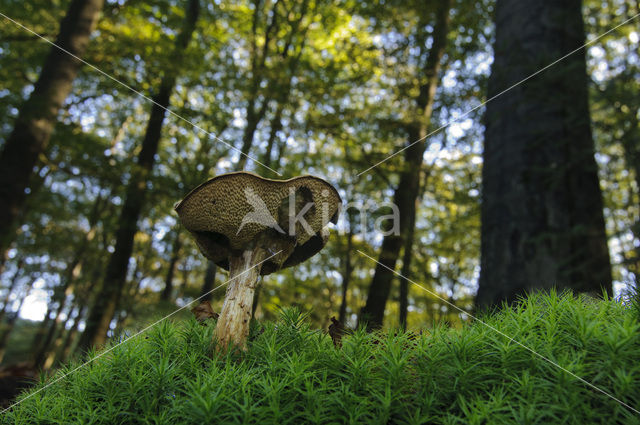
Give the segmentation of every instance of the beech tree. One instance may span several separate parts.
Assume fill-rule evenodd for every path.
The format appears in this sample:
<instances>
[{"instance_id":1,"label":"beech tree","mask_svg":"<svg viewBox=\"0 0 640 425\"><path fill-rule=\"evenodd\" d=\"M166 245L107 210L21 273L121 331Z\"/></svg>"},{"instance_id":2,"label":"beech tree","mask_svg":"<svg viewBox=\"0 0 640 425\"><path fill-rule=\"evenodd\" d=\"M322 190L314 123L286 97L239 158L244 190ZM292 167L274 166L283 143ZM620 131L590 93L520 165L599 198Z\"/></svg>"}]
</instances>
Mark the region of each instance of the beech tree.
<instances>
[{"instance_id":1,"label":"beech tree","mask_svg":"<svg viewBox=\"0 0 640 425\"><path fill-rule=\"evenodd\" d=\"M481 269L476 305L482 308L516 300L518 296L537 289L557 288L597 294L612 292L611 272L603 214L603 205L595 159L588 101L587 79L584 50L579 50L548 69L491 101L487 105L483 171ZM525 4L516 0L497 0L495 13L496 31L493 66L488 88L490 98L575 49L584 45L585 36L579 0L559 2L545 1Z\"/></svg>"},{"instance_id":2,"label":"beech tree","mask_svg":"<svg viewBox=\"0 0 640 425\"><path fill-rule=\"evenodd\" d=\"M171 63L161 81L157 94L153 96L153 103L142 146L137 159L137 163L130 178L123 207L120 214L119 227L116 234L116 241L113 253L110 255L102 285L95 298L86 322L86 326L79 344L80 349L85 349L92 345L102 345L105 340L125 285L129 261L133 248L134 236L138 229L137 224L144 202L148 180L152 171L161 136L162 127L169 101L177 80L178 66L195 29L200 7L199 0L188 0L183 27L177 37Z\"/></svg>"},{"instance_id":3,"label":"beech tree","mask_svg":"<svg viewBox=\"0 0 640 425\"><path fill-rule=\"evenodd\" d=\"M15 228L24 204L29 182L40 155L44 152L51 136L58 113L71 90L73 82L82 64L78 58L83 56L103 5L103 0L73 0L70 5L64 18L61 23L58 35L46 58L39 76L29 97L21 107L12 131L6 141L0 154L0 232L0 271L6 255L6 251L13 240Z\"/></svg>"},{"instance_id":4,"label":"beech tree","mask_svg":"<svg viewBox=\"0 0 640 425\"><path fill-rule=\"evenodd\" d=\"M417 77L421 82L415 101L417 112L415 121L408 124L406 129L408 137L407 147L404 153L404 163L393 199L399 210L399 234L392 233L384 237L379 256L379 262L369 288L367 301L360 313L359 321L367 324L368 328L382 327L385 308L394 276L393 272L403 246L403 242L411 238L415 224L416 204L420 189L420 175L427 142L413 143L427 136L433 108L442 60L445 50L447 36L449 32L449 13L451 6L451 0L438 2L435 13L435 23L433 31L431 47L425 52L426 60ZM404 249L410 249L410 243ZM421 44L426 44L423 40Z\"/></svg>"}]
</instances>

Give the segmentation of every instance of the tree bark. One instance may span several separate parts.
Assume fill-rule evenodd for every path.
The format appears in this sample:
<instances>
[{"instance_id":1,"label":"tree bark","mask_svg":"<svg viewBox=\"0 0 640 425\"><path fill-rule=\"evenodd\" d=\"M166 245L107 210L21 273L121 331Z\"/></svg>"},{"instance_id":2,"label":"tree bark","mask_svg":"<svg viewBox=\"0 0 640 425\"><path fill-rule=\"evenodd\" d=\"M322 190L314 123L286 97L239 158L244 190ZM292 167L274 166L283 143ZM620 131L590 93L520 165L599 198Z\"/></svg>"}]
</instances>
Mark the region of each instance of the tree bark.
<instances>
[{"instance_id":1,"label":"tree bark","mask_svg":"<svg viewBox=\"0 0 640 425\"><path fill-rule=\"evenodd\" d=\"M26 198L26 190L29 186L29 181L39 157L45 150L53 130L59 110L72 88L72 84L82 64L79 60L52 45L33 90L28 99L21 107L12 132L7 139L0 156L0 233L0 257L4 257L5 253L15 236L15 228ZM73 0L61 24L55 44L78 57L83 57L103 4L103 0Z\"/></svg>"},{"instance_id":2,"label":"tree bark","mask_svg":"<svg viewBox=\"0 0 640 425\"><path fill-rule=\"evenodd\" d=\"M353 265L352 256L354 232L353 227L353 220L350 220L349 231L347 235L346 251L342 261L343 262L342 266L343 270L342 277L342 283L341 287L342 297L341 304L339 310L339 316L338 321L343 324L345 324L346 318L347 302L348 290L353 271Z\"/></svg>"},{"instance_id":3,"label":"tree bark","mask_svg":"<svg viewBox=\"0 0 640 425\"><path fill-rule=\"evenodd\" d=\"M603 214L603 203L599 185L589 114L585 51L580 50L540 74L488 103L485 118L485 142L483 171L481 269L476 305L479 309L494 306L504 301L511 302L527 292L554 287L599 295L603 289L612 293L611 272ZM580 0L559 2L520 2L516 0L498 0L496 7L496 34L494 61L488 89L489 98L571 51L583 45L585 40Z\"/></svg>"},{"instance_id":4,"label":"tree bark","mask_svg":"<svg viewBox=\"0 0 640 425\"><path fill-rule=\"evenodd\" d=\"M212 261L208 261L204 279L203 284L200 295L202 298L199 300L204 301L211 301L213 296L211 292L214 288L216 274L217 268L216 264Z\"/></svg>"},{"instance_id":5,"label":"tree bark","mask_svg":"<svg viewBox=\"0 0 640 425\"><path fill-rule=\"evenodd\" d=\"M172 248L171 258L168 267L167 274L165 280L165 286L161 294L160 299L162 301L170 301L173 290L173 283L175 272L176 266L179 259L179 253L181 246L180 234L179 231L176 231L176 235Z\"/></svg>"},{"instance_id":6,"label":"tree bark","mask_svg":"<svg viewBox=\"0 0 640 425\"><path fill-rule=\"evenodd\" d=\"M415 202L419 194L419 177L426 143L424 141L409 146L404 152L404 167L401 172L399 184L395 190L393 200L399 211L399 234L391 234L383 238L380 254L373 278L370 285L366 303L360 313L359 322L366 324L367 329L371 330L382 326L386 304L390 291L396 265L401 250L415 212ZM438 3L432 44L427 59L424 70L425 83L420 88L420 94L415 101L421 112L420 121L407 129L409 137L409 144L426 136L432 114L439 73L446 45L446 40L449 30L449 12L451 5L451 0L444 0Z\"/></svg>"},{"instance_id":7,"label":"tree bark","mask_svg":"<svg viewBox=\"0 0 640 425\"><path fill-rule=\"evenodd\" d=\"M399 280L400 284L399 299L399 324L401 328L406 331L408 311L409 276L411 272L411 262L413 254L413 245L415 234L415 230L416 212L419 198L416 198L414 207L410 213L408 226L406 236L404 242L402 264Z\"/></svg>"},{"instance_id":8,"label":"tree bark","mask_svg":"<svg viewBox=\"0 0 640 425\"><path fill-rule=\"evenodd\" d=\"M163 122L176 79L177 67L192 36L199 12L199 0L189 0L183 28L176 40L176 45L171 60L173 68L168 69L161 81L159 91L153 98L154 102L137 162L128 184L125 200L120 216L114 252L110 256L102 286L87 319L86 326L79 344L80 349L85 350L92 345L101 346L105 341L125 284L129 261L132 253L134 237L137 230L137 222L144 204L147 182L151 174L159 144Z\"/></svg>"}]
</instances>

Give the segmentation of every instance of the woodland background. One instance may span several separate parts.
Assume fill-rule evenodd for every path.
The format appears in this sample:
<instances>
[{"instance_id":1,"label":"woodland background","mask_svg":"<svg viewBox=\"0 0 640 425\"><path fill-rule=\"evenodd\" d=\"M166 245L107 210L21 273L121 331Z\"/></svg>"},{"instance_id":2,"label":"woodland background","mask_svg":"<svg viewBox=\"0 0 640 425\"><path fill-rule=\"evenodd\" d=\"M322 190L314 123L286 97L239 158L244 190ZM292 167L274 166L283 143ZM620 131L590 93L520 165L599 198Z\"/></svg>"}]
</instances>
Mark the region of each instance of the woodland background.
<instances>
[{"instance_id":1,"label":"woodland background","mask_svg":"<svg viewBox=\"0 0 640 425\"><path fill-rule=\"evenodd\" d=\"M173 207L191 188L218 174L243 169L274 179L278 176L230 148L230 144L289 178L303 173L323 177L338 188L345 202L363 206L395 201L403 211L402 237L388 240L372 230L376 219L390 211L369 208L365 227L356 208L345 211L326 248L304 264L263 278L256 318L273 319L283 307L295 305L309 312L313 327L327 328L331 316L354 328L364 307L378 325L419 329L443 320L456 327L469 318L435 296L389 273L376 272L376 264L358 251L393 265L395 269L464 311L472 313L481 270L481 219L485 130L485 107L496 39L494 1L325 1L321 0L185 1L17 1L1 0L0 12L52 41L74 21L67 16L74 7L96 6L97 24L80 55L91 66L69 63L76 73L59 109L48 117L52 124L49 139L32 155L32 164L19 163L28 178L18 215L3 215L0 302L0 356L6 366L21 361L45 370L109 336L134 332L226 281L226 273L209 265L185 230L179 226ZM615 296L622 295L637 284L640 240L640 32L635 20L594 41L585 50L590 115L579 118L592 128ZM0 35L0 149L7 146L21 115L37 114L43 105L33 101L34 86L48 68L44 59L51 56L52 46L1 16ZM590 41L640 12L640 3L628 0L592 1L562 3L568 12L585 18L573 33ZM494 76L494 94L580 46L568 42L526 74ZM3 197L21 172L4 168ZM368 168L425 135L426 139L362 174ZM535 88L548 100L559 94L558 85ZM219 288L208 297L218 312L225 288ZM555 123L532 119L531 126L543 131ZM526 48L507 50L515 62ZM492 299L489 304L512 298L513 294ZM501 173L500 164L492 163L492 172ZM572 168L566 160L555 166Z\"/></svg>"}]
</instances>

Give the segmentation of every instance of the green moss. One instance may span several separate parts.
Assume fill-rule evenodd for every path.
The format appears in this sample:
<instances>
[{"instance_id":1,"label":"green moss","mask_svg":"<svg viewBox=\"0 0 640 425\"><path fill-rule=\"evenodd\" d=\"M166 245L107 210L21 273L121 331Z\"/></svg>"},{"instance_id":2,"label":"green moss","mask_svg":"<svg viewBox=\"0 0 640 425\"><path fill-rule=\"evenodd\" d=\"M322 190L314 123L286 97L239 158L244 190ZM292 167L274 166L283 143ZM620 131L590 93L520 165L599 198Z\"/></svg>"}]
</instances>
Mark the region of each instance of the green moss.
<instances>
[{"instance_id":1,"label":"green moss","mask_svg":"<svg viewBox=\"0 0 640 425\"><path fill-rule=\"evenodd\" d=\"M284 311L277 323L265 323L262 332L255 332L246 354L210 355L213 324L201 327L194 320L178 323L165 322L124 344L18 405L1 419L6 423L161 424L187 423L200 424L287 424L310 423L335 424L510 424L515 423L640 424L640 416L489 327L493 327L629 405L640 409L640 326L634 309L612 300L599 301L555 294L531 296L519 305L478 321L457 330L439 326L418 336L391 331L375 335L359 331L344 337L342 348L336 349L326 333L310 329L304 315L294 309ZM57 373L57 377L78 366L74 364Z\"/></svg>"}]
</instances>

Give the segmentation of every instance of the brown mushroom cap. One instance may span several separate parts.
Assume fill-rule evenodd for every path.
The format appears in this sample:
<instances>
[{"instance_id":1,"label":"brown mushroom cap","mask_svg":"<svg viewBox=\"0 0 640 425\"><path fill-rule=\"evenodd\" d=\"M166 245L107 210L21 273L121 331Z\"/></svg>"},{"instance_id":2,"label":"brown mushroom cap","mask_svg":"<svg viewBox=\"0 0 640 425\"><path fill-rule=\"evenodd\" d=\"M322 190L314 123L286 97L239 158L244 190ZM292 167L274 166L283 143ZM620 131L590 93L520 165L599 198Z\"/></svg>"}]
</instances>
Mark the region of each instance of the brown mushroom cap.
<instances>
[{"instance_id":1,"label":"brown mushroom cap","mask_svg":"<svg viewBox=\"0 0 640 425\"><path fill-rule=\"evenodd\" d=\"M271 251L270 256L281 250L262 265L261 274L266 275L283 268L289 267L308 259L323 248L328 238L328 232L325 228L329 221L336 222L342 198L334 187L322 179L311 176L296 177L288 180L271 180L246 172L235 172L215 177L197 187L175 206L181 222L194 236L199 248L204 255L221 267L228 270L228 260L231 255L236 255L258 243L262 244ZM290 227L291 216L295 216L303 210L302 216L307 224L307 228L299 221ZM290 205L290 194L294 193L295 204Z\"/></svg>"}]
</instances>

